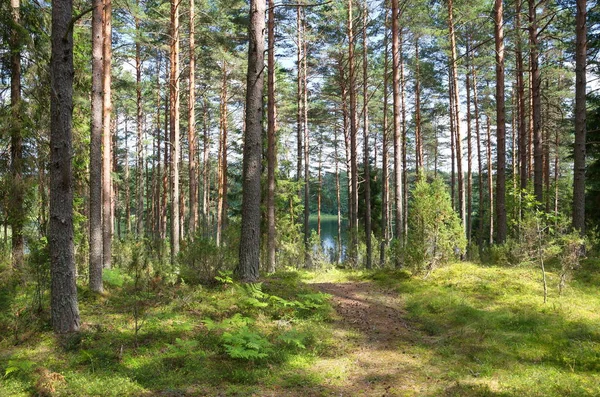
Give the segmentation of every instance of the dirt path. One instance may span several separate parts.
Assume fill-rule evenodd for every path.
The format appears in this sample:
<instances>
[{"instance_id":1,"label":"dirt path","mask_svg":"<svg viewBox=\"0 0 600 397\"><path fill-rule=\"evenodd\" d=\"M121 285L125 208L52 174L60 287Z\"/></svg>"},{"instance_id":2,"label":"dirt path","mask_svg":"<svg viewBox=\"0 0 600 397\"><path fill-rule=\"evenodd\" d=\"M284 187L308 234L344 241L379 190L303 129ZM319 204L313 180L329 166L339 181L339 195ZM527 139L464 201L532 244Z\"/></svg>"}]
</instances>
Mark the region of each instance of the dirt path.
<instances>
[{"instance_id":1,"label":"dirt path","mask_svg":"<svg viewBox=\"0 0 600 397\"><path fill-rule=\"evenodd\" d=\"M402 302L397 292L387 291L370 282L353 282L349 283L327 283L313 284L314 289L332 295L332 301L337 314L333 326L337 337L347 339L341 344L345 347L338 359L325 360L317 362L315 371L326 371L333 366L340 366L335 380L336 371L332 371L333 379L326 378L326 384L330 383L331 387L308 393L312 395L358 396L382 396L421 395L428 390L421 389L423 379L415 380L423 377L422 364L416 356L409 354L409 347L415 342L415 336L406 321L406 314L402 309Z\"/></svg>"}]
</instances>

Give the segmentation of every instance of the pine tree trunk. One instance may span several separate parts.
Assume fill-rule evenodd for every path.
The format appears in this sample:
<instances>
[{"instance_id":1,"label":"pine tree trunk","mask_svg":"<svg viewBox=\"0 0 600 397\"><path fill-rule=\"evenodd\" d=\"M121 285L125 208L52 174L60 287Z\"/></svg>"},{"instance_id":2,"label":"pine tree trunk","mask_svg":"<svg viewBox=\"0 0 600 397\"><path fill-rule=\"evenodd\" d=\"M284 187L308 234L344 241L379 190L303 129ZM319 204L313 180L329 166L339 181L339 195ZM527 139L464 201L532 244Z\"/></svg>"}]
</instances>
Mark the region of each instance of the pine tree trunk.
<instances>
[{"instance_id":1,"label":"pine tree trunk","mask_svg":"<svg viewBox=\"0 0 600 397\"><path fill-rule=\"evenodd\" d=\"M160 237L161 223L160 221L162 208L160 199L161 195L161 181L163 171L161 165L161 145L162 141L161 134L161 119L160 115L161 103L161 89L160 78L161 58L159 54L157 61L156 90L156 101L157 111L156 116L155 153L155 168L153 165L155 184L154 209L154 220L153 224L154 232L154 238L159 241Z\"/></svg>"},{"instance_id":2,"label":"pine tree trunk","mask_svg":"<svg viewBox=\"0 0 600 397\"><path fill-rule=\"evenodd\" d=\"M103 247L103 268L110 268L112 259L111 250L113 227L112 208L113 192L112 188L111 143L111 114L112 110L111 87L112 33L112 7L111 0L104 0L103 39L103 125L102 148L102 215L103 229L102 233Z\"/></svg>"},{"instance_id":3,"label":"pine tree trunk","mask_svg":"<svg viewBox=\"0 0 600 397\"><path fill-rule=\"evenodd\" d=\"M21 97L21 57L19 33L17 28L20 24L20 0L11 0L12 21L14 25L11 31L10 43L11 83L11 113L10 132L11 178L9 214L12 232L12 264L14 269L23 269L24 245L23 227L26 216L24 205L25 187L23 179L23 141L21 108L22 104Z\"/></svg>"},{"instance_id":4,"label":"pine tree trunk","mask_svg":"<svg viewBox=\"0 0 600 397\"><path fill-rule=\"evenodd\" d=\"M407 175L408 171L407 160L407 120L406 97L406 79L404 74L403 29L400 29L399 34L399 53L400 83L401 131L401 147L402 169L402 194L402 211L401 215L402 223L402 245L406 241L408 230L408 179Z\"/></svg>"},{"instance_id":5,"label":"pine tree trunk","mask_svg":"<svg viewBox=\"0 0 600 397\"><path fill-rule=\"evenodd\" d=\"M90 231L89 284L90 290L94 292L102 292L103 288L102 277L103 257L102 192L102 169L103 95L103 38L104 34L103 25L103 0L94 0L92 15L92 82L91 107L90 168L90 193L89 223Z\"/></svg>"},{"instance_id":6,"label":"pine tree trunk","mask_svg":"<svg viewBox=\"0 0 600 397\"><path fill-rule=\"evenodd\" d=\"M489 206L489 244L492 245L494 241L493 237L494 235L494 203L493 188L492 165L491 124L489 116L486 116L487 145L487 170Z\"/></svg>"},{"instance_id":7,"label":"pine tree trunk","mask_svg":"<svg viewBox=\"0 0 600 397\"><path fill-rule=\"evenodd\" d=\"M530 50L532 102L533 138L533 155L534 159L533 163L534 171L534 192L536 199L539 203L543 203L543 141L541 127L541 79L539 65L538 37L536 0L529 0L529 28Z\"/></svg>"},{"instance_id":8,"label":"pine tree trunk","mask_svg":"<svg viewBox=\"0 0 600 397\"><path fill-rule=\"evenodd\" d=\"M504 72L504 42L503 19L503 5L502 0L495 0L495 39L496 61L496 118L497 126L496 130L497 140L497 164L496 187L496 214L497 234L496 239L497 243L501 244L505 242L507 235L507 221L505 200L506 192L506 122L505 103Z\"/></svg>"},{"instance_id":9,"label":"pine tree trunk","mask_svg":"<svg viewBox=\"0 0 600 397\"><path fill-rule=\"evenodd\" d=\"M219 157L218 190L217 213L217 233L216 242L219 247L222 242L222 233L226 222L227 208L227 172L228 164L227 160L228 130L228 104L227 79L228 73L226 61L223 59L222 70L221 103L220 106L220 136Z\"/></svg>"},{"instance_id":10,"label":"pine tree trunk","mask_svg":"<svg viewBox=\"0 0 600 397\"><path fill-rule=\"evenodd\" d=\"M180 144L180 128L179 124L180 118L179 77L179 1L175 0L171 0L171 31L170 54L170 142L171 156L170 160L171 178L171 264L175 264L177 256L179 252L180 240L180 233L179 170Z\"/></svg>"},{"instance_id":11,"label":"pine tree trunk","mask_svg":"<svg viewBox=\"0 0 600 397\"><path fill-rule=\"evenodd\" d=\"M419 49L418 37L415 37L415 109L415 150L416 160L415 169L417 178L420 178L423 171L423 147L421 129L421 120L420 97L420 72Z\"/></svg>"},{"instance_id":12,"label":"pine tree trunk","mask_svg":"<svg viewBox=\"0 0 600 397\"><path fill-rule=\"evenodd\" d=\"M128 119L127 114L123 123L124 125L125 150L124 157L124 176L123 180L125 187L125 197L124 201L125 205L125 212L126 232L129 236L131 232L131 210L130 183L129 160L129 149L128 140L129 136L128 125ZM120 221L117 224L119 230L117 234L120 235ZM118 110L115 116L118 121ZM137 180L136 182L136 190L137 188Z\"/></svg>"},{"instance_id":13,"label":"pine tree trunk","mask_svg":"<svg viewBox=\"0 0 600 397\"><path fill-rule=\"evenodd\" d=\"M341 260L342 249L341 232L342 234L341 206L341 200L340 177L339 173L338 134L338 130L339 129L335 128L334 145L335 178L336 184L336 194L337 216L337 235L336 256L336 260L339 264Z\"/></svg>"},{"instance_id":14,"label":"pine tree trunk","mask_svg":"<svg viewBox=\"0 0 600 397\"><path fill-rule=\"evenodd\" d=\"M371 217L371 200L370 183L371 179L370 175L369 144L369 129L368 106L368 57L367 26L368 6L366 0L363 3L363 48L363 139L364 155L363 159L364 165L364 181L365 203L365 220L366 254L366 268L371 270L372 266Z\"/></svg>"},{"instance_id":15,"label":"pine tree trunk","mask_svg":"<svg viewBox=\"0 0 600 397\"><path fill-rule=\"evenodd\" d=\"M136 105L137 110L136 119L136 127L137 137L136 146L137 150L136 173L136 231L138 236L141 237L144 235L144 219L145 215L144 206L144 173L143 175L144 165L143 138L143 114L142 91L142 73L141 50L141 45L138 38L136 39L135 50L136 76ZM135 26L137 34L141 34L139 18L135 16ZM138 5L139 7L139 0L136 0ZM127 223L130 217L128 215ZM129 209L129 201L127 203Z\"/></svg>"},{"instance_id":16,"label":"pine tree trunk","mask_svg":"<svg viewBox=\"0 0 600 397\"><path fill-rule=\"evenodd\" d=\"M304 232L305 254L305 266L309 268L312 267L312 261L310 255L311 250L309 244L310 230L309 225L310 205L310 183L309 160L309 140L308 117L308 67L307 61L308 57L306 34L306 21L303 13L302 24L302 42L304 55L302 65L302 76L303 80L302 85L302 108L303 112L302 119L303 143L304 169Z\"/></svg>"},{"instance_id":17,"label":"pine tree trunk","mask_svg":"<svg viewBox=\"0 0 600 397\"><path fill-rule=\"evenodd\" d=\"M523 45L521 31L521 16L522 0L516 0L515 24L516 44L516 70L517 74L516 78L517 88L517 108L519 147L519 161L520 189L523 190L527 188L528 178L528 172L527 137L525 103L525 91L523 57Z\"/></svg>"},{"instance_id":18,"label":"pine tree trunk","mask_svg":"<svg viewBox=\"0 0 600 397\"><path fill-rule=\"evenodd\" d=\"M382 215L381 223L382 237L380 251L380 266L384 267L385 263L386 250L389 240L388 226L389 210L389 182L388 169L389 165L388 154L389 151L388 130L388 71L389 45L387 37L389 11L386 7L385 15L384 48L385 48L384 61L383 103L382 138Z\"/></svg>"},{"instance_id":19,"label":"pine tree trunk","mask_svg":"<svg viewBox=\"0 0 600 397\"><path fill-rule=\"evenodd\" d=\"M395 196L394 198L396 211L395 216L395 237L401 245L403 241L403 221L402 217L403 213L402 176L402 152L401 147L402 143L400 119L400 94L399 90L400 82L400 67L398 14L399 14L398 5L398 0L391 0L392 12L392 59L393 87L393 106L394 120L393 124L394 132L394 164ZM395 264L398 269L402 264L400 256L396 255L395 260Z\"/></svg>"},{"instance_id":20,"label":"pine tree trunk","mask_svg":"<svg viewBox=\"0 0 600 397\"><path fill-rule=\"evenodd\" d=\"M348 0L348 19L347 24L348 44L348 66L349 74L348 78L350 107L349 111L350 123L349 127L350 137L350 158L351 174L350 176L351 190L353 197L350 212L350 237L349 258L352 263L356 264L358 257L358 180L357 147L357 109L356 86L355 59L354 52L355 48L354 37L353 18L352 0Z\"/></svg>"},{"instance_id":21,"label":"pine tree trunk","mask_svg":"<svg viewBox=\"0 0 600 397\"><path fill-rule=\"evenodd\" d=\"M189 5L189 80L188 91L189 95L188 108L188 133L189 155L189 203L190 211L188 231L191 238L194 238L198 224L198 192L197 165L196 160L197 156L196 152L195 109L195 28L195 7L194 0L190 0Z\"/></svg>"},{"instance_id":22,"label":"pine tree trunk","mask_svg":"<svg viewBox=\"0 0 600 397\"><path fill-rule=\"evenodd\" d=\"M466 227L464 179L462 164L462 152L460 108L458 84L457 55L456 41L455 37L453 15L453 0L448 0L448 20L451 56L450 62L451 70L451 80L453 99L453 111L455 120L454 127L456 157L458 192L459 214L462 222L463 228Z\"/></svg>"},{"instance_id":23,"label":"pine tree trunk","mask_svg":"<svg viewBox=\"0 0 600 397\"><path fill-rule=\"evenodd\" d=\"M236 273L240 280L247 282L255 282L259 276L260 253L261 181L262 129L264 66L265 0L250 0L249 44L248 57L246 107L246 125L243 158L243 186L241 235L239 253L239 262Z\"/></svg>"},{"instance_id":24,"label":"pine tree trunk","mask_svg":"<svg viewBox=\"0 0 600 397\"><path fill-rule=\"evenodd\" d=\"M203 169L202 173L203 185L203 202L202 207L204 222L204 226L209 230L209 204L210 182L209 175L210 177L210 166L209 157L210 145L208 111L208 100L205 94L203 102Z\"/></svg>"},{"instance_id":25,"label":"pine tree trunk","mask_svg":"<svg viewBox=\"0 0 600 397\"><path fill-rule=\"evenodd\" d=\"M586 0L577 0L576 28L576 92L575 115L575 137L574 160L573 210L573 228L578 231L583 235L585 232L585 190L586 128L586 57L587 53L586 30L586 24L587 4Z\"/></svg>"},{"instance_id":26,"label":"pine tree trunk","mask_svg":"<svg viewBox=\"0 0 600 397\"><path fill-rule=\"evenodd\" d=\"M267 135L267 272L271 273L275 271L276 261L275 208L275 195L276 183L275 179L276 159L276 140L275 99L275 48L274 44L275 40L275 17L273 0L270 0L268 11L268 59L267 63L268 81L267 96L268 94L267 115L268 124Z\"/></svg>"},{"instance_id":27,"label":"pine tree trunk","mask_svg":"<svg viewBox=\"0 0 600 397\"><path fill-rule=\"evenodd\" d=\"M472 61L472 57L470 44L470 37L467 38L466 51L467 52L466 57L467 61L466 70L466 85L465 83L467 114L466 112L467 124L467 217L466 230L468 246L467 247L469 256L471 254L470 250L472 238L472 130L471 97L471 73L470 66L468 63Z\"/></svg>"},{"instance_id":28,"label":"pine tree trunk","mask_svg":"<svg viewBox=\"0 0 600 397\"><path fill-rule=\"evenodd\" d=\"M71 163L73 154L72 140L73 82L74 71L73 64L73 31L70 26L72 19L72 0L54 0L52 4L52 47L50 71L51 80L50 99L50 161L49 165L50 175L50 201L49 242L51 281L51 311L52 325L55 333L62 334L79 331L80 321L77 298L76 275L74 251L73 208L73 176Z\"/></svg>"}]
</instances>

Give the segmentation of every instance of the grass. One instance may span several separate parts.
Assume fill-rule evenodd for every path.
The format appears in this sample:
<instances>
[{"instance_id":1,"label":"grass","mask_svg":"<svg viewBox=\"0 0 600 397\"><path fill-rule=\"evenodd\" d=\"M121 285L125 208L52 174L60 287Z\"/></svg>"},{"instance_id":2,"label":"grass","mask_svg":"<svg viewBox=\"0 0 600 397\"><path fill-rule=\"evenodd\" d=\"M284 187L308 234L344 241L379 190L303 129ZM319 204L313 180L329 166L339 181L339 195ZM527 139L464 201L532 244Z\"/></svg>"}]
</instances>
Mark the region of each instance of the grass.
<instances>
[{"instance_id":1,"label":"grass","mask_svg":"<svg viewBox=\"0 0 600 397\"><path fill-rule=\"evenodd\" d=\"M382 287L373 292L394 291L410 331L406 339L398 342L397 352L375 352L383 361L400 353L403 362L385 363L399 366L398 372L379 373L375 367L363 376L367 383L389 382L391 395L506 396L600 396L600 270L595 261L578 270L563 295L558 297L558 276L549 270L550 301L544 305L539 270L527 267L491 267L462 262L435 270L426 280L401 271L352 272L333 269L319 272L287 271L266 278L260 287L246 288L226 283L212 287L159 285L143 291L136 290L132 281L115 273L107 293L99 297L80 288L80 306L84 329L76 338L56 339L49 328L47 309L39 313L26 308L31 296L29 289L13 296L0 289L0 396L54 396L251 395L355 395L368 392L354 388L350 381L362 372L352 355L364 346L365 336L358 330L336 327L327 298L311 289L310 283L374 282ZM137 306L139 331L135 332L134 310Z\"/></svg>"},{"instance_id":2,"label":"grass","mask_svg":"<svg viewBox=\"0 0 600 397\"><path fill-rule=\"evenodd\" d=\"M377 273L373 276L379 283L395 289L403 298L408 318L416 330L412 347L418 355L420 349L429 352L427 366L453 386L445 384L431 395L459 395L600 396L600 295L596 284L589 283L589 270L580 270L581 277L574 280L563 296L558 296L558 276L552 272L548 273L550 290L549 303L543 304L541 276L536 269L522 268L485 267L468 263L461 263L439 269L426 279L410 279L395 277L385 277L386 273Z\"/></svg>"}]
</instances>

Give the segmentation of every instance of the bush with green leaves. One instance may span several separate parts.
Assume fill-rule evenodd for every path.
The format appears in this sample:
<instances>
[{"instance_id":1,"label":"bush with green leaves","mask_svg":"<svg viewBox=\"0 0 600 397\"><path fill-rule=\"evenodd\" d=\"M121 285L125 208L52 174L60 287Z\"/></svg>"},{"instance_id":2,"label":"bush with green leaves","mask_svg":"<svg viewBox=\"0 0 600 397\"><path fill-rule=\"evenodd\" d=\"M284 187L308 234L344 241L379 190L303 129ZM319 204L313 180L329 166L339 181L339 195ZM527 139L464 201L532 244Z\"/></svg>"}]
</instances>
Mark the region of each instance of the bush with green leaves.
<instances>
[{"instance_id":1,"label":"bush with green leaves","mask_svg":"<svg viewBox=\"0 0 600 397\"><path fill-rule=\"evenodd\" d=\"M406 246L399 253L404 256L405 263L416 273L429 272L438 266L447 262L452 258L457 257L465 252L466 244L465 233L458 215L452 208L451 200L443 181L437 178L430 181L423 178L416 183L409 206L409 231Z\"/></svg>"}]
</instances>

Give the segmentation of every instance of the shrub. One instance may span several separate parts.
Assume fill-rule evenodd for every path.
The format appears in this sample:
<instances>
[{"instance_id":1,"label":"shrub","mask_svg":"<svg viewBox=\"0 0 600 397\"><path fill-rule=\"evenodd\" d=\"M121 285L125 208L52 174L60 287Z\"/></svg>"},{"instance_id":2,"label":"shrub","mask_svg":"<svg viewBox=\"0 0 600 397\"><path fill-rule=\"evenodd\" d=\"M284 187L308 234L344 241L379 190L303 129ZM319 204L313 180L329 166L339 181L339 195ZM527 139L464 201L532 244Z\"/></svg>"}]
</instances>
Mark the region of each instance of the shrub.
<instances>
[{"instance_id":1,"label":"shrub","mask_svg":"<svg viewBox=\"0 0 600 397\"><path fill-rule=\"evenodd\" d=\"M442 180L437 178L429 182L422 178L415 186L409 206L409 225L410 231L408 235L407 244L401 252L407 265L411 267L415 273L426 271L428 273L437 266L448 262L452 257L456 257L465 252L466 244L465 233L457 213L452 209L450 197Z\"/></svg>"}]
</instances>

